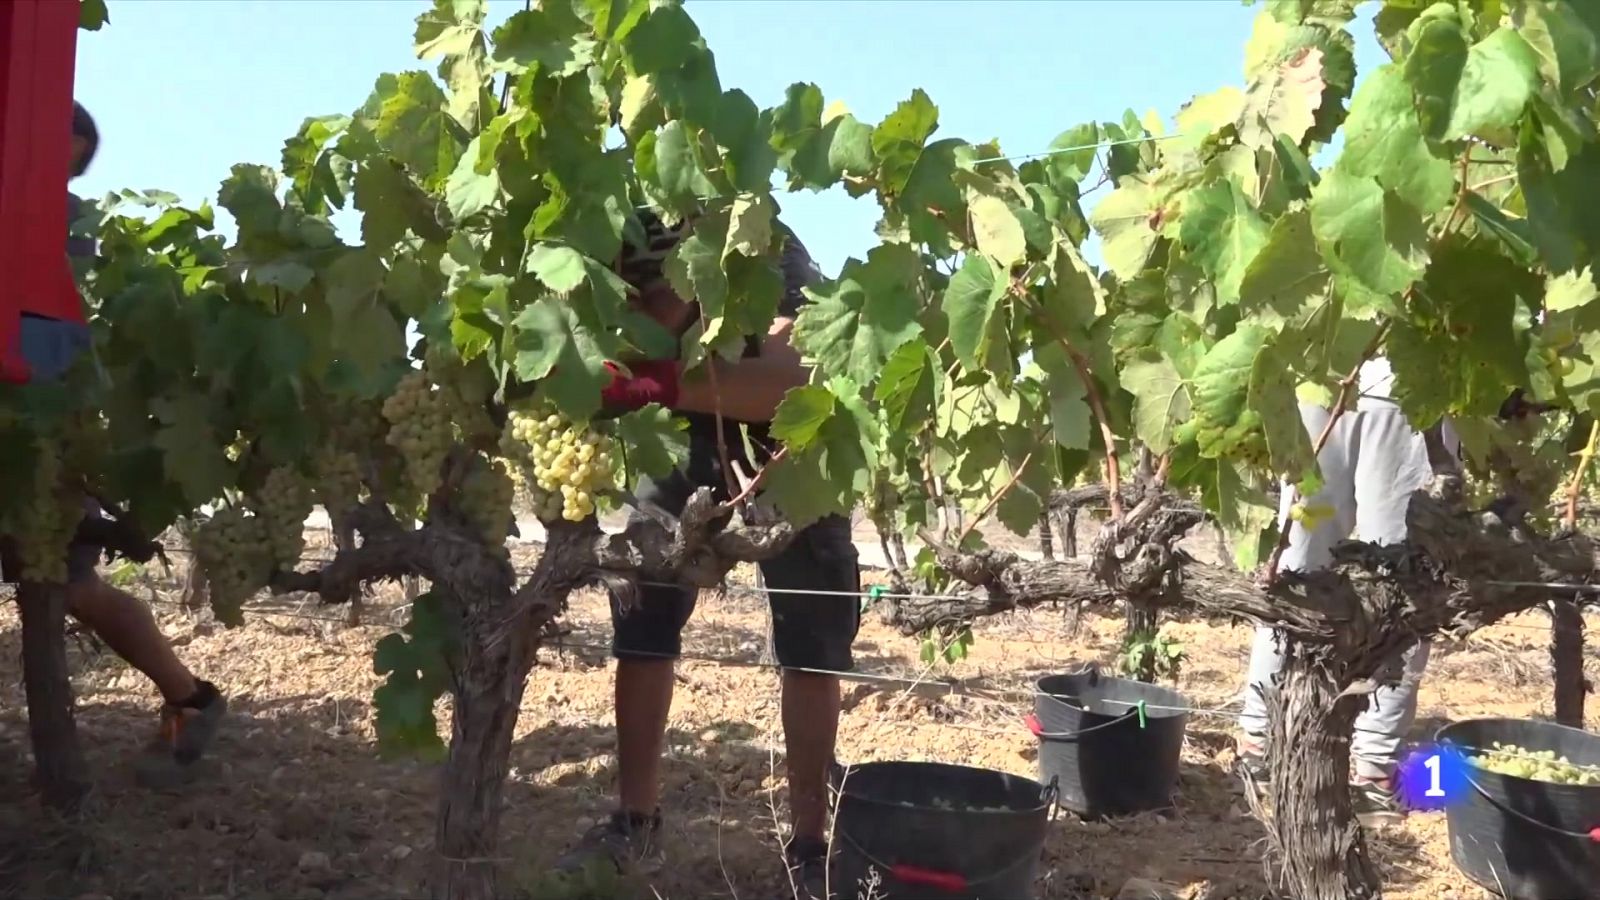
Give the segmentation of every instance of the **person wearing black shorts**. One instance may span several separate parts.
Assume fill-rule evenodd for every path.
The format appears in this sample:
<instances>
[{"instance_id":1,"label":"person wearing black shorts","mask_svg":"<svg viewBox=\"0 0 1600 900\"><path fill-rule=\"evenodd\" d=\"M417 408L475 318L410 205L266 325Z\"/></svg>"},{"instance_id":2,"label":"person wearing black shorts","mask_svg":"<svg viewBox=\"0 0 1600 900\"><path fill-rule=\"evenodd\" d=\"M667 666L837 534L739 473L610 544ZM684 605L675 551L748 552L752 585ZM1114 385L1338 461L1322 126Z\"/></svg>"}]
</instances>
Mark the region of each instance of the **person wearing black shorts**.
<instances>
[{"instance_id":1,"label":"person wearing black shorts","mask_svg":"<svg viewBox=\"0 0 1600 900\"><path fill-rule=\"evenodd\" d=\"M65 593L67 611L86 626L112 650L153 682L164 698L159 729L140 758L137 773L142 780L155 786L169 786L185 776L217 732L228 705L213 683L198 679L178 658L145 603L103 581L96 572L103 548L75 538L67 548L68 578ZM35 377L47 378L66 368L82 349L72 338L50 333L42 323L37 331L29 331L26 321L22 340ZM98 149L99 132L92 118L81 105L75 104L72 128L72 177L84 174ZM21 579L13 548L0 539L0 583ZM91 261L97 250L92 239L68 236L67 251L76 261ZM102 509L92 500L84 500L84 519L102 519ZM80 200L69 193L67 200L74 219Z\"/></svg>"},{"instance_id":2,"label":"person wearing black shorts","mask_svg":"<svg viewBox=\"0 0 1600 900\"><path fill-rule=\"evenodd\" d=\"M772 645L782 676L782 712L793 831L785 851L797 881L821 898L826 852L827 795L840 710L839 673L853 668L852 648L860 623L858 560L848 519L833 515L803 529L784 552L760 565L772 610ZM679 381L677 362L629 363L631 378L620 377L604 392L607 409L631 409L657 401L689 421L689 455L683 467L666 478L641 484L637 493L642 508L677 515L697 488L708 487L726 501L728 480L718 451L714 409L721 405L724 446L731 463L748 479L772 454L767 425L786 392L807 382L808 371L788 337L807 288L821 276L800 241L779 225L786 239L782 262L785 290L774 322L766 337L750 340L744 358L737 363L715 360L721 397L714 403L709 380ZM559 871L581 871L598 859L623 871L659 857L659 764L674 685L674 662L681 651L681 633L696 604L696 588L644 585L629 609L612 599L613 654L618 661L616 688L620 808L590 831L558 864ZM668 228L653 214L640 210L646 240L625 246L620 271L638 292L640 308L670 330L681 335L696 319L696 309L676 296L661 273L661 264L688 227ZM747 460L741 422L759 459Z\"/></svg>"}]
</instances>

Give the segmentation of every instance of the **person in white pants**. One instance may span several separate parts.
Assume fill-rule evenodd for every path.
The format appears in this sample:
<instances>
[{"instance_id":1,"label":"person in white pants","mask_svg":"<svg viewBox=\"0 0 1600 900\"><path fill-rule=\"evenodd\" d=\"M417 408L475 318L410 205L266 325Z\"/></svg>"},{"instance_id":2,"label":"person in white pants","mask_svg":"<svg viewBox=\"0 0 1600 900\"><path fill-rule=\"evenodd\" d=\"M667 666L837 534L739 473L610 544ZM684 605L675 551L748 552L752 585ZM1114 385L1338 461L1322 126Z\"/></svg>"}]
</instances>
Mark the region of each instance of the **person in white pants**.
<instances>
[{"instance_id":1,"label":"person in white pants","mask_svg":"<svg viewBox=\"0 0 1600 900\"><path fill-rule=\"evenodd\" d=\"M1433 475L1423 437L1389 397L1393 375L1387 360L1375 359L1362 367L1357 408L1340 416L1318 458L1324 482L1323 490L1301 500L1309 507L1331 507L1332 513L1309 530L1288 518L1298 493L1284 486L1279 526L1291 528L1289 542L1279 562L1280 571L1311 571L1329 566L1333 545L1349 537L1377 544L1397 543L1406 537L1406 515L1411 493L1427 484ZM1369 706L1357 717L1352 743L1354 800L1358 816L1368 823L1400 818L1392 781L1402 739L1414 721L1421 677L1429 655L1429 643L1422 640L1403 654L1398 680L1382 685L1369 696ZM1265 740L1269 725L1264 691L1284 665L1277 631L1260 626L1254 636L1240 725L1240 763L1255 778L1265 778ZM1332 412L1305 404L1301 409L1303 422L1313 439L1322 432ZM1459 444L1446 422L1442 439L1449 453L1459 454Z\"/></svg>"}]
</instances>

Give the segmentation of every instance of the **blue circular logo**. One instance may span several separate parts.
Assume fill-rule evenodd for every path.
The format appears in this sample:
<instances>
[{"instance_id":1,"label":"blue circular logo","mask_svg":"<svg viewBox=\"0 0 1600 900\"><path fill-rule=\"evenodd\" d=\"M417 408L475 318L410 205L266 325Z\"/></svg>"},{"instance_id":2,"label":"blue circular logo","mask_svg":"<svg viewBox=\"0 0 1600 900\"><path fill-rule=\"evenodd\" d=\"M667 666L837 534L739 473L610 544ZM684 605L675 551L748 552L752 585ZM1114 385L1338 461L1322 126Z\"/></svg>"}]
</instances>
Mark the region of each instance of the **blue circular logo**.
<instances>
[{"instance_id":1,"label":"blue circular logo","mask_svg":"<svg viewBox=\"0 0 1600 900\"><path fill-rule=\"evenodd\" d=\"M1448 744L1431 744L1419 747L1407 756L1396 771L1395 789L1406 808L1419 811L1438 811L1465 798L1470 788L1468 768L1471 764L1460 749Z\"/></svg>"}]
</instances>

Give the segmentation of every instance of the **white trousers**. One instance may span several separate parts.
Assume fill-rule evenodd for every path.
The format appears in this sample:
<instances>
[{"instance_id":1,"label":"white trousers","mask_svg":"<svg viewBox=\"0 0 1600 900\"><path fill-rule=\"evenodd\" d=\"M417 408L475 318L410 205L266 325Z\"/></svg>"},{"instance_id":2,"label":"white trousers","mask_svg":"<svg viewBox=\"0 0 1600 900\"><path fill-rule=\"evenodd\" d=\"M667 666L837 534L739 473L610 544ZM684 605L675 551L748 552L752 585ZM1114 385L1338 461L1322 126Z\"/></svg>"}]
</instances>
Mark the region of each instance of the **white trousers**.
<instances>
[{"instance_id":1,"label":"white trousers","mask_svg":"<svg viewBox=\"0 0 1600 900\"><path fill-rule=\"evenodd\" d=\"M1341 416L1318 458L1324 481L1323 490L1305 499L1307 506L1330 506L1334 514L1310 531L1287 517L1295 495L1285 486L1279 526L1291 528L1290 541L1280 560L1280 570L1307 571L1328 567L1333 545L1349 537L1381 545L1404 540L1409 494L1427 484L1433 475L1422 435L1412 427L1396 405L1382 400L1364 400L1358 409ZM1399 677L1370 694L1368 707L1358 716L1352 741L1352 755L1357 776L1370 779L1387 778L1397 764L1400 742L1414 721L1421 678L1431 647L1425 640L1408 649L1399 662ZM1269 729L1264 691L1282 669L1284 661L1275 629L1260 627L1254 636L1240 725L1245 734L1259 741ZM1331 413L1321 407L1301 406L1302 420L1313 439L1321 433ZM1444 439L1449 451L1458 453L1458 443L1446 424Z\"/></svg>"}]
</instances>

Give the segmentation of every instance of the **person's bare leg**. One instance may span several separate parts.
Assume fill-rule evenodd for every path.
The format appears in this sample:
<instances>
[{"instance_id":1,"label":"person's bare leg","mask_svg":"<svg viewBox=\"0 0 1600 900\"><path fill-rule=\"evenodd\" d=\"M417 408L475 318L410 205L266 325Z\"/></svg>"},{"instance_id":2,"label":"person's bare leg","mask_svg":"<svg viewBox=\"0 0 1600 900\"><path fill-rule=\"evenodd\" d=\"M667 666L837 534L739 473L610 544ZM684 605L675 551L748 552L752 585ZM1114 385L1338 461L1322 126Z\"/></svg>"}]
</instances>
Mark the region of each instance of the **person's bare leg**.
<instances>
[{"instance_id":1,"label":"person's bare leg","mask_svg":"<svg viewBox=\"0 0 1600 900\"><path fill-rule=\"evenodd\" d=\"M615 684L615 706L617 727L619 800L622 811L643 816L653 816L659 805L659 777L666 727L674 690L674 662L669 659L635 660L618 660Z\"/></svg>"},{"instance_id":2,"label":"person's bare leg","mask_svg":"<svg viewBox=\"0 0 1600 900\"><path fill-rule=\"evenodd\" d=\"M177 704L193 697L200 686L197 679L177 657L146 605L130 595L107 584L96 577L70 584L67 589L68 612L91 630L119 656L153 681L167 702Z\"/></svg>"},{"instance_id":3,"label":"person's bare leg","mask_svg":"<svg viewBox=\"0 0 1600 900\"><path fill-rule=\"evenodd\" d=\"M782 679L782 717L785 740L793 838L825 840L827 811L828 771L834 759L836 738L841 705L839 679L835 676L785 670Z\"/></svg>"}]
</instances>

